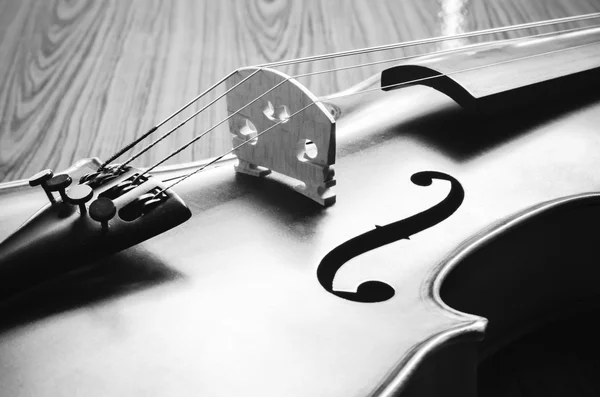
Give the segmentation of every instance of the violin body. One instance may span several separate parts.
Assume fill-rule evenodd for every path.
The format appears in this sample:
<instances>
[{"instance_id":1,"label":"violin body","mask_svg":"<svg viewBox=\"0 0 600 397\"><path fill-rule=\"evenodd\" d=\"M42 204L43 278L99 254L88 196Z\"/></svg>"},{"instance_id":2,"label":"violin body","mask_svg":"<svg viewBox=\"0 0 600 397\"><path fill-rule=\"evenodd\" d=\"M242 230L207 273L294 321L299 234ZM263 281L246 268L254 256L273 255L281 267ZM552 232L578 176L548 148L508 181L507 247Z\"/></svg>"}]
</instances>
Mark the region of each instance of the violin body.
<instances>
[{"instance_id":1,"label":"violin body","mask_svg":"<svg viewBox=\"0 0 600 397\"><path fill-rule=\"evenodd\" d=\"M584 232L598 221L600 173L600 104L594 93L558 102L543 102L506 115L478 119L441 94L423 86L380 94L380 100L337 122L338 135L337 203L327 209L300 195L273 176L258 178L232 173L233 159L176 186L193 215L187 222L138 245L67 274L3 306L17 324L30 315L39 316L40 301L46 313L33 323L9 328L0 339L0 356L6 357L0 381L8 395L71 395L73 390L90 395L230 395L242 393L268 395L391 395L398 392L420 395L474 395L477 358L567 308L571 302L590 298L600 275L590 260L595 236ZM322 286L316 275L325 256L340 245L377 228L392 242L352 257L335 272L333 291L353 291L364 280L379 280L393 287L394 295L383 302L367 303L336 295ZM11 226L18 225L46 200L43 192L16 183L2 187L3 239ZM389 107L403 111L405 122L390 124ZM390 232L386 226L412 217L411 225ZM156 173L164 178L187 172L185 166ZM425 213L451 196L435 215Z\"/></svg>"},{"instance_id":2,"label":"violin body","mask_svg":"<svg viewBox=\"0 0 600 397\"><path fill-rule=\"evenodd\" d=\"M519 337L585 305L596 305L600 270L596 265L596 226L600 218L600 100L597 69L560 80L560 89L516 107L507 106L511 96L495 96L491 112L460 107L451 95L421 85L372 92L356 101L324 101L324 108L335 116L335 178L336 204L325 207L294 190L294 182L277 173L262 177L233 172L238 159L227 158L173 188L192 214L187 221L124 250L73 263L77 266L0 302L0 383L3 394L13 396L230 395L299 396L477 396L477 365ZM44 191L18 181L0 185L0 241L4 241L48 201ZM183 177L203 163L158 168L151 174L164 182ZM77 177L98 168L97 159L76 164L66 172ZM49 257L47 263L24 263L32 268L54 265Z\"/></svg>"}]
</instances>

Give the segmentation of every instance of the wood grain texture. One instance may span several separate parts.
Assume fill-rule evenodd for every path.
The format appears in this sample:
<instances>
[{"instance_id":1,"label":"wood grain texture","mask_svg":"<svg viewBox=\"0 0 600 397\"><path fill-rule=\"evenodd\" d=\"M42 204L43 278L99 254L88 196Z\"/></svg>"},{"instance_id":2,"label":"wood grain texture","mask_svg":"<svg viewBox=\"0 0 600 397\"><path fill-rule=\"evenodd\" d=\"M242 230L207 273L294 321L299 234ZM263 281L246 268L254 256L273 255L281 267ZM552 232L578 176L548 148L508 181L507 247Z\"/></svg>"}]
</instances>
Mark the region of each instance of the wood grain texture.
<instances>
[{"instance_id":1,"label":"wood grain texture","mask_svg":"<svg viewBox=\"0 0 600 397\"><path fill-rule=\"evenodd\" d=\"M382 44L600 11L598 0L507 0L490 2L485 0L337 1L200 1L190 0L150 1L0 0L0 181L25 178L43 168L64 169L80 158L98 156L105 159L231 70L247 65ZM136 161L137 166L149 165L226 116L225 102L221 102ZM466 44L462 41L334 60L282 68L283 73L293 74L424 52L439 48ZM333 75L315 76L300 80L318 96L344 89L378 72L382 67L367 67ZM230 135L226 127L216 130L190 149L173 158L171 164L214 156L231 147ZM536 33L532 30L499 37Z\"/></svg>"}]
</instances>

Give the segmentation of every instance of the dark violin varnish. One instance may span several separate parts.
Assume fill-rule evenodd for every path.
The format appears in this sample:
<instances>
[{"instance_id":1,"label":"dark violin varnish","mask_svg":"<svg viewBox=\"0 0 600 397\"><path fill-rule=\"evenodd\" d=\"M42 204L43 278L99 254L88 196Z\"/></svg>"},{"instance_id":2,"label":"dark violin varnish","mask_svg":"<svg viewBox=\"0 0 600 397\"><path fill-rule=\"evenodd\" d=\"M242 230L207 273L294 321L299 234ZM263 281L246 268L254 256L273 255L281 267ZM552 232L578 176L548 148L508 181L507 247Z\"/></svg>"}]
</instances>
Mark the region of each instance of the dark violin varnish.
<instances>
[{"instance_id":1,"label":"dark violin varnish","mask_svg":"<svg viewBox=\"0 0 600 397\"><path fill-rule=\"evenodd\" d=\"M96 156L105 159L229 71L240 66L384 44L599 11L600 3L595 0L560 0L460 1L416 0L408 2L334 1L283 2L257 1L239 3L224 1L90 1L0 0L0 182L25 178L44 168L65 169L81 158ZM138 160L136 166L145 166L162 158L173 149L227 115L224 102ZM318 95L333 93L363 80L381 70L375 65L335 75L315 76L299 81ZM469 41L461 40L443 44L317 63L282 69L290 74L390 57L422 53L443 47L462 45ZM211 132L207 139L175 157L170 163L179 163L214 156L231 147L230 133L224 128ZM532 30L491 36L497 38L536 33ZM557 26L539 30L552 31Z\"/></svg>"},{"instance_id":2,"label":"dark violin varnish","mask_svg":"<svg viewBox=\"0 0 600 397\"><path fill-rule=\"evenodd\" d=\"M553 321L545 327L516 340L496 355L485 361L478 367L479 379L478 392L480 397L591 397L600 395L600 380L598 376L600 365L600 344L597 337L599 330L597 319L598 307L584 310L576 315L568 316L560 321Z\"/></svg>"}]
</instances>

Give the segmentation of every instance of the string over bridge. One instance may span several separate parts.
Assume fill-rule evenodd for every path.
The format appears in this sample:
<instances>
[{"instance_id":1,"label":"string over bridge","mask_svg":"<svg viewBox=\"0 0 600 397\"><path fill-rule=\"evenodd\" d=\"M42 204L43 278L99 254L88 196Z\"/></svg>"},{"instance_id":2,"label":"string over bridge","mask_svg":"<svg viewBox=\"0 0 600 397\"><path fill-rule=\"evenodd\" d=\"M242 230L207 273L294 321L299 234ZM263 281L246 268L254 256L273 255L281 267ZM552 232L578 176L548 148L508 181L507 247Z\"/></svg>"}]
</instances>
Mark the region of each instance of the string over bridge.
<instances>
[{"instance_id":1,"label":"string over bridge","mask_svg":"<svg viewBox=\"0 0 600 397\"><path fill-rule=\"evenodd\" d=\"M263 176L275 171L303 183L295 188L302 194L325 206L335 203L335 195L332 189L335 185L334 170L336 144L335 131L335 120L318 98L299 82L281 72L264 67L256 74L257 68L251 67L237 70L226 82L228 89L238 85L226 95L228 115L234 115L229 120L230 131L233 135L233 147L249 142L233 151L240 161L235 168L237 172L255 176ZM301 109L305 109L297 117L289 117ZM262 132L272 127L274 131L258 136ZM243 109L249 102L258 97L262 97ZM252 78L244 81L250 74L255 74Z\"/></svg>"}]
</instances>

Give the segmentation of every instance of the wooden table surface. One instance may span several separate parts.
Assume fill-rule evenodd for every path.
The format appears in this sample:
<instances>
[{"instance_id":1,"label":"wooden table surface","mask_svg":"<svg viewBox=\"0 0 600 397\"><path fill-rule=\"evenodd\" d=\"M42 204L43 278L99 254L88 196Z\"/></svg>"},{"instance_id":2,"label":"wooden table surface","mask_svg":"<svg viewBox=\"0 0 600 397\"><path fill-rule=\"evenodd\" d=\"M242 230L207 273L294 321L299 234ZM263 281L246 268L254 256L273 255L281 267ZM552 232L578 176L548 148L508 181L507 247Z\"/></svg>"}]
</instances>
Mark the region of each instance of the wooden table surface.
<instances>
[{"instance_id":1,"label":"wooden table surface","mask_svg":"<svg viewBox=\"0 0 600 397\"><path fill-rule=\"evenodd\" d=\"M64 169L81 158L95 156L105 159L233 69L247 65L449 34L600 11L600 0L404 0L305 1L153 0L0 0L0 182L27 177L43 168ZM227 115L222 101L140 159L135 165L148 166ZM461 45L466 42L448 42L435 45L287 67L282 71L293 74L430 51L443 47ZM381 65L300 80L318 95L333 93L380 71ZM186 162L216 155L232 146L226 123L199 143L175 157L170 163ZM560 29L564 26L523 31L512 36Z\"/></svg>"}]
</instances>

